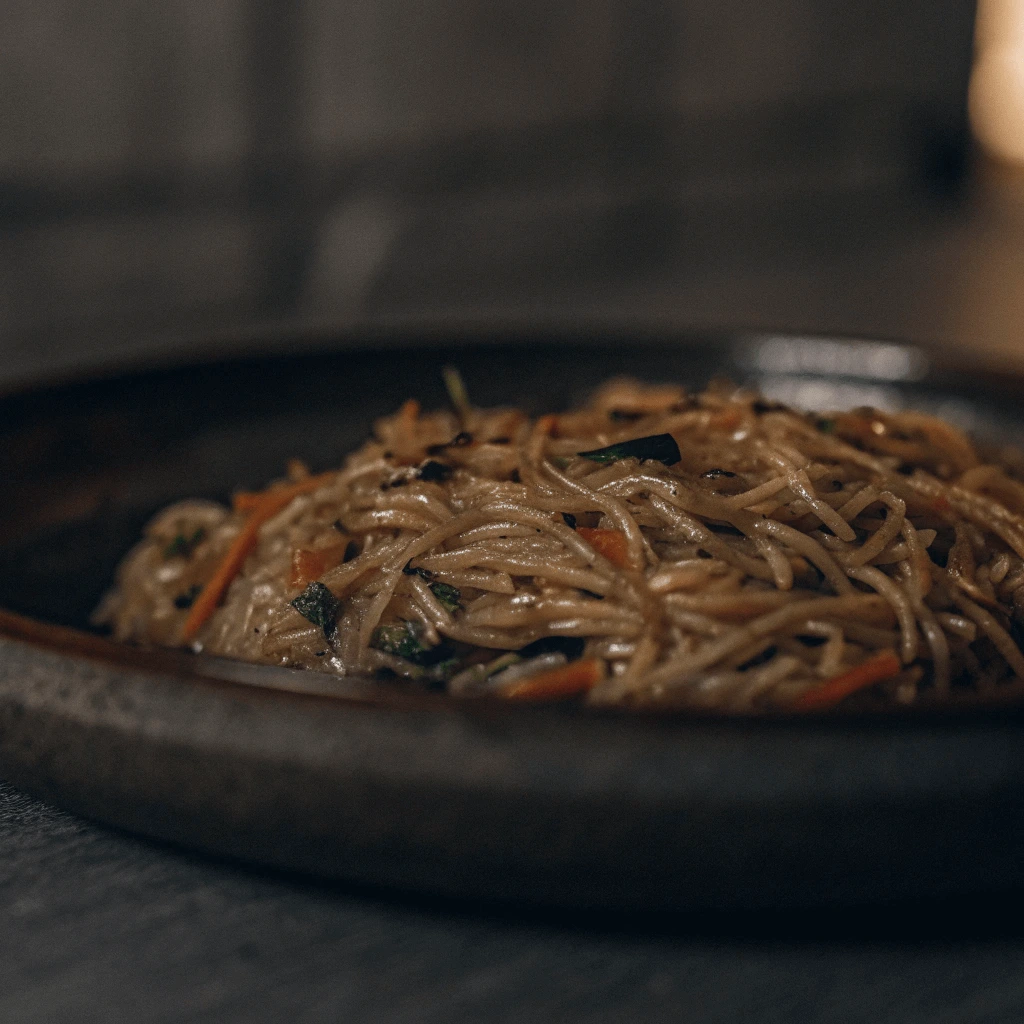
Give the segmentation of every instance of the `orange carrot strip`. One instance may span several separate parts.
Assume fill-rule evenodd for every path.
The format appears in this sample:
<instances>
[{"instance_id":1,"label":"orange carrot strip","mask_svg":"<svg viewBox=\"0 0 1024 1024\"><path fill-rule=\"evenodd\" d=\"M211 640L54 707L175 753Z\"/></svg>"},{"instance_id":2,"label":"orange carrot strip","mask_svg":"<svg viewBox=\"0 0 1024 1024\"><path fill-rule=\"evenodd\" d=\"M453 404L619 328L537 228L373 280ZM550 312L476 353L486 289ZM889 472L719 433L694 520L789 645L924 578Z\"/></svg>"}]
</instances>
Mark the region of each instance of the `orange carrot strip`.
<instances>
[{"instance_id":1,"label":"orange carrot strip","mask_svg":"<svg viewBox=\"0 0 1024 1024\"><path fill-rule=\"evenodd\" d=\"M416 439L416 427L420 412L420 403L415 399L410 398L404 402L399 411L399 422L403 439L412 445Z\"/></svg>"},{"instance_id":2,"label":"orange carrot strip","mask_svg":"<svg viewBox=\"0 0 1024 1024\"><path fill-rule=\"evenodd\" d=\"M233 580L241 570L248 556L256 546L260 527L298 496L315 490L334 476L333 472L305 478L293 484L272 488L261 495L239 533L235 538L213 576L205 585L193 604L183 628L182 640L190 641L214 611Z\"/></svg>"},{"instance_id":3,"label":"orange carrot strip","mask_svg":"<svg viewBox=\"0 0 1024 1024\"><path fill-rule=\"evenodd\" d=\"M898 655L892 650L885 650L879 654L814 688L805 692L792 703L792 709L805 711L823 709L836 704L851 694L897 674L903 668Z\"/></svg>"},{"instance_id":4,"label":"orange carrot strip","mask_svg":"<svg viewBox=\"0 0 1024 1024\"><path fill-rule=\"evenodd\" d=\"M587 692L601 679L603 672L602 660L596 659L578 660L551 670L534 675L511 685L502 695L508 699L521 700L557 700Z\"/></svg>"},{"instance_id":5,"label":"orange carrot strip","mask_svg":"<svg viewBox=\"0 0 1024 1024\"><path fill-rule=\"evenodd\" d=\"M232 507L235 512L252 512L269 496L288 493L293 497L315 490L330 479L335 474L331 472L321 474L308 476L294 482L274 485L267 490L255 492L236 492L232 498Z\"/></svg>"},{"instance_id":6,"label":"orange carrot strip","mask_svg":"<svg viewBox=\"0 0 1024 1024\"><path fill-rule=\"evenodd\" d=\"M548 436L554 437L558 437L558 416L554 414L547 414L538 418L537 423L537 429L542 433Z\"/></svg>"},{"instance_id":7,"label":"orange carrot strip","mask_svg":"<svg viewBox=\"0 0 1024 1024\"><path fill-rule=\"evenodd\" d=\"M265 492L236 492L232 497L232 507L234 512L251 512L257 507L264 496Z\"/></svg>"},{"instance_id":8,"label":"orange carrot strip","mask_svg":"<svg viewBox=\"0 0 1024 1024\"><path fill-rule=\"evenodd\" d=\"M614 565L620 568L629 568L630 564L627 539L622 531L613 529L599 528L577 527L576 532L601 555Z\"/></svg>"},{"instance_id":9,"label":"orange carrot strip","mask_svg":"<svg viewBox=\"0 0 1024 1024\"><path fill-rule=\"evenodd\" d=\"M318 549L297 548L293 550L289 583L294 588L301 588L318 579L328 569L333 568L342 562L346 546L345 542Z\"/></svg>"}]
</instances>

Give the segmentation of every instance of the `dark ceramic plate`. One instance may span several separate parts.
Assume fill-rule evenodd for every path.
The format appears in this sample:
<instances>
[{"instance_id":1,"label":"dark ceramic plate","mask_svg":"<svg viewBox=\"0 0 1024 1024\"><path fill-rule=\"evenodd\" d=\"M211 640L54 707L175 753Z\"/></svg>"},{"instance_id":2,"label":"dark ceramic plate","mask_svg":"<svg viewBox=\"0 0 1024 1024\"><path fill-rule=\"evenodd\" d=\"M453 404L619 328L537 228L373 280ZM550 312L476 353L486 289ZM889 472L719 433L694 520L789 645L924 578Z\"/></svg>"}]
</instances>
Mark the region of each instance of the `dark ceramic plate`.
<instances>
[{"instance_id":1,"label":"dark ceramic plate","mask_svg":"<svg viewBox=\"0 0 1024 1024\"><path fill-rule=\"evenodd\" d=\"M1021 432L1020 379L982 374L915 348L888 343L788 337L590 338L466 338L445 344L423 338L386 351L370 339L341 339L333 352L204 364L30 389L0 399L0 606L0 720L0 769L8 780L44 798L102 821L207 851L332 877L474 897L593 907L656 908L806 904L972 892L1024 883L1024 719L1015 708L898 717L728 721L458 702L357 683L331 694L314 674L240 667L180 653L125 650L87 632L87 617L148 516L167 501L186 495L225 497L235 488L259 486L297 455L316 469L334 465L365 436L372 419L414 394L428 406L443 402L438 368L457 361L478 403L520 402L535 409L566 406L612 373L701 384L716 373L758 383L773 395L811 406L912 404L939 412L984 435L1013 438Z\"/></svg>"}]
</instances>

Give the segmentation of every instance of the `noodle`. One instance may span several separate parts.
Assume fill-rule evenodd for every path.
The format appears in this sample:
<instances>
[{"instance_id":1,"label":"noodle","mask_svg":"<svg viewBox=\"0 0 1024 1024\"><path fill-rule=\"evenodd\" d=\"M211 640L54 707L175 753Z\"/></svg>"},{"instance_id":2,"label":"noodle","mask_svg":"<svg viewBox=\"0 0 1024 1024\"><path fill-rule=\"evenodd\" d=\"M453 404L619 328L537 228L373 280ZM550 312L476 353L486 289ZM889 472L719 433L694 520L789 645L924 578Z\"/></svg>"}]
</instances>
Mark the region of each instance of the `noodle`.
<instances>
[{"instance_id":1,"label":"noodle","mask_svg":"<svg viewBox=\"0 0 1024 1024\"><path fill-rule=\"evenodd\" d=\"M591 703L665 704L736 711L796 707L801 697L816 708L833 691L852 704L942 703L956 697L1024 689L1024 658L1017 640L1024 620L1024 486L1005 467L981 459L970 440L950 426L918 412L803 414L721 384L697 394L623 380L608 382L584 408L531 420L519 410L472 408L456 373L450 372L454 411L423 412L413 399L375 425L374 436L337 472L311 477L300 464L266 493L236 495L234 510L206 501L182 501L160 512L119 567L116 584L93 617L122 641L192 648L243 659L338 674L365 673L454 692L502 694L536 676L538 693L585 694ZM207 593L186 631L191 608L215 575L226 590Z\"/></svg>"}]
</instances>

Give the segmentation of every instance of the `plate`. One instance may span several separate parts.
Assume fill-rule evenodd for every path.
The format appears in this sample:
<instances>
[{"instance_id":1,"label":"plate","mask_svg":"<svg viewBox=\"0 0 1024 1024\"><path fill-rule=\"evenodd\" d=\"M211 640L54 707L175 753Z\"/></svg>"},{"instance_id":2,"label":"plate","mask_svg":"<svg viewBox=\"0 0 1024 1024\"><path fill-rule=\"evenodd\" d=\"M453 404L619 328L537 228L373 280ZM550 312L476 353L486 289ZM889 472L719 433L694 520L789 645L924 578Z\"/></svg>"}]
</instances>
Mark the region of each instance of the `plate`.
<instances>
[{"instance_id":1,"label":"plate","mask_svg":"<svg viewBox=\"0 0 1024 1024\"><path fill-rule=\"evenodd\" d=\"M536 410L568 406L612 373L701 384L723 373L795 404L927 408L993 439L1022 437L1021 378L989 373L910 344L782 335L643 337L592 333L570 335L339 338L334 349L162 368L78 381L45 383L0 397L0 606L0 774L29 792L99 821L211 853L331 878L477 899L625 910L817 905L969 893L1024 884L1024 717L1016 707L942 715L736 720L461 701L360 682L340 687L310 673L252 669L222 660L120 647L88 631L87 620L121 558L153 511L181 495L225 496L278 475L289 457L328 469L363 440L373 419L414 394L428 407L444 402L439 367L455 361L478 404L517 402Z\"/></svg>"}]
</instances>

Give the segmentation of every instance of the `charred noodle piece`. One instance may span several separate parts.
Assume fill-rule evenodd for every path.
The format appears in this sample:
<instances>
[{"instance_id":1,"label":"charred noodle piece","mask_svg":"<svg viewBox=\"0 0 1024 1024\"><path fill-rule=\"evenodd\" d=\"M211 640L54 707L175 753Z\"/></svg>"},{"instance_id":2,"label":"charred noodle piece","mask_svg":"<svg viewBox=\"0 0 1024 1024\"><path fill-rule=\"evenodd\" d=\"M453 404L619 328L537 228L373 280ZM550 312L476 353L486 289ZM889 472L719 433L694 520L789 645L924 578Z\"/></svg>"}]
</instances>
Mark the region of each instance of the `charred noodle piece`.
<instances>
[{"instance_id":1,"label":"charred noodle piece","mask_svg":"<svg viewBox=\"0 0 1024 1024\"><path fill-rule=\"evenodd\" d=\"M374 425L375 435L336 472L236 495L234 515L185 500L160 513L119 571L117 590L96 614L122 639L165 644L201 639L208 652L328 672L384 671L459 691L486 666L543 643L576 643L565 667L544 663L527 679L490 680L512 700L583 696L590 701L724 709L828 707L893 670L894 685L878 689L880 700L942 702L961 689L1024 694L1024 657L1017 642L1024 624L1024 487L1004 466L1024 464L999 453L978 458L970 441L953 427L919 414L869 411L804 415L719 382L701 394L614 381L588 406L532 420L521 410L473 408L457 373L445 374L453 408L424 412L414 398ZM315 500L292 500L322 486Z\"/></svg>"}]
</instances>

